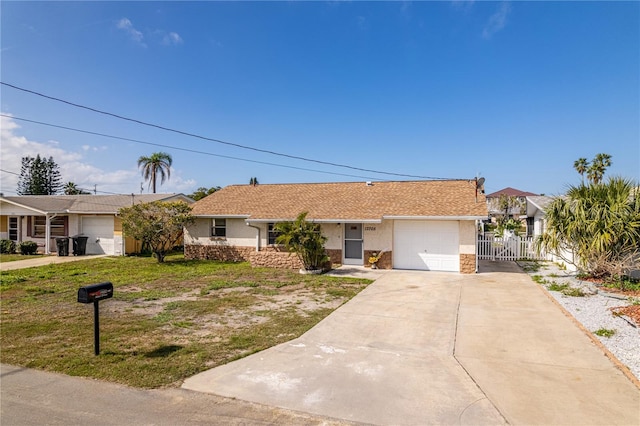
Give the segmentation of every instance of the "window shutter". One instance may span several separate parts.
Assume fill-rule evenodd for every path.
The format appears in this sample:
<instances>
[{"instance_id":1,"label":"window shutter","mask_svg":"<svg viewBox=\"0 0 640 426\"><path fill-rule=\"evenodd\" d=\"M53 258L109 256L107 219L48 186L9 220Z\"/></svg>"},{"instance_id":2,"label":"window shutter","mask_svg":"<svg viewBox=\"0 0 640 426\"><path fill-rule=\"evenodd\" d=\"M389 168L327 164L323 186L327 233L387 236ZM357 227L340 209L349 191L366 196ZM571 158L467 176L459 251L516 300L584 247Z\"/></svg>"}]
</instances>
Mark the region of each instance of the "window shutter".
<instances>
[{"instance_id":1,"label":"window shutter","mask_svg":"<svg viewBox=\"0 0 640 426\"><path fill-rule=\"evenodd\" d=\"M32 218L33 217L29 216L27 218L27 236L31 237L32 235Z\"/></svg>"},{"instance_id":2,"label":"window shutter","mask_svg":"<svg viewBox=\"0 0 640 426\"><path fill-rule=\"evenodd\" d=\"M64 235L66 236L70 235L68 233L69 226L68 228L68 221L69 217L68 216L64 216L63 219Z\"/></svg>"}]
</instances>

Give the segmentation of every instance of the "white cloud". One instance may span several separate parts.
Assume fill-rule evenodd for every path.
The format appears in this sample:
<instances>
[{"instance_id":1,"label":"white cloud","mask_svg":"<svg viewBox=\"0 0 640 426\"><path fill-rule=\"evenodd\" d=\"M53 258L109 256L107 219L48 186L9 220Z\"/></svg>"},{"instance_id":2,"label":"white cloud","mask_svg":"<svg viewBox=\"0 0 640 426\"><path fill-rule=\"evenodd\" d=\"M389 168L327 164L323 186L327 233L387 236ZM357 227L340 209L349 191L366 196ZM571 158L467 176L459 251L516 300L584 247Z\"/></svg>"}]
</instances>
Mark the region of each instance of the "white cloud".
<instances>
[{"instance_id":1,"label":"white cloud","mask_svg":"<svg viewBox=\"0 0 640 426\"><path fill-rule=\"evenodd\" d=\"M483 30L483 37L487 39L491 38L494 34L498 32L504 28L507 22L507 18L511 10L510 4L507 2L503 2L499 5L498 9L489 19Z\"/></svg>"},{"instance_id":2,"label":"white cloud","mask_svg":"<svg viewBox=\"0 0 640 426\"><path fill-rule=\"evenodd\" d=\"M141 32L134 28L132 22L127 18L122 18L117 22L116 27L121 30L128 34L131 40L143 47L147 47L144 41L144 36Z\"/></svg>"},{"instance_id":3,"label":"white cloud","mask_svg":"<svg viewBox=\"0 0 640 426\"><path fill-rule=\"evenodd\" d=\"M183 40L179 34L174 32L170 32L164 36L163 39L163 44L166 45L178 45L183 43Z\"/></svg>"},{"instance_id":4,"label":"white cloud","mask_svg":"<svg viewBox=\"0 0 640 426\"><path fill-rule=\"evenodd\" d=\"M60 147L61 143L56 141L51 141L44 143L30 140L18 134L20 127L13 119L2 116L0 120L0 167L3 171L0 175L0 191L8 195L12 195L16 193L18 179L20 174L22 157L29 156L53 157L54 161L58 164L63 182L72 181L82 188L91 189L96 185L99 191L118 192L130 193L138 181L139 173L135 168L125 170L105 171L86 162L82 153L68 151ZM91 146L86 149L83 145L82 150L91 150Z\"/></svg>"}]
</instances>

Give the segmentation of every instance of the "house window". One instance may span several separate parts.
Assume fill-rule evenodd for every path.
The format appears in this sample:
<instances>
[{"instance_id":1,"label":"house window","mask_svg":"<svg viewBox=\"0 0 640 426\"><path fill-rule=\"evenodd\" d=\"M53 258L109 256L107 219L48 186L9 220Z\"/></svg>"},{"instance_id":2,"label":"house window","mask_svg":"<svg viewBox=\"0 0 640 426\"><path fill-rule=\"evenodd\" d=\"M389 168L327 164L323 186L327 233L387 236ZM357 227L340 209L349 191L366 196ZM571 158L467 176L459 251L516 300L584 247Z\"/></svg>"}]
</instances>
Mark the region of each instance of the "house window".
<instances>
[{"instance_id":1,"label":"house window","mask_svg":"<svg viewBox=\"0 0 640 426\"><path fill-rule=\"evenodd\" d=\"M226 237L226 219L213 219L212 221L211 236L214 237Z\"/></svg>"},{"instance_id":2,"label":"house window","mask_svg":"<svg viewBox=\"0 0 640 426\"><path fill-rule=\"evenodd\" d=\"M59 216L50 219L50 223L51 237L59 237L67 235L67 225L68 221L66 216ZM46 238L46 217L42 216L33 216L31 222L31 226L28 228L32 231L30 236L38 238Z\"/></svg>"},{"instance_id":3,"label":"house window","mask_svg":"<svg viewBox=\"0 0 640 426\"><path fill-rule=\"evenodd\" d=\"M9 217L8 220L8 234L9 240L14 241L18 241L18 232L19 234L18 222L19 218L17 217Z\"/></svg>"},{"instance_id":4,"label":"house window","mask_svg":"<svg viewBox=\"0 0 640 426\"><path fill-rule=\"evenodd\" d=\"M268 223L268 244L271 245L277 245L276 240L280 233L275 230L275 223Z\"/></svg>"}]
</instances>

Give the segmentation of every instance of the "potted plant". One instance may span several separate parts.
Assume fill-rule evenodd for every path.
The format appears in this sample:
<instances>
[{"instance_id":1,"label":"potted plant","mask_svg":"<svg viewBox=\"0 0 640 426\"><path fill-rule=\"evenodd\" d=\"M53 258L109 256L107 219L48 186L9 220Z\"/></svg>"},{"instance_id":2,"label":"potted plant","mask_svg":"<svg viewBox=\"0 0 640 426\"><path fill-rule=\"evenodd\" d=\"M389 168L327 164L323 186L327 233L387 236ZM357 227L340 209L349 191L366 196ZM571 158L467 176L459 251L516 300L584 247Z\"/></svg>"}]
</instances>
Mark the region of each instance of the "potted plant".
<instances>
[{"instance_id":1,"label":"potted plant","mask_svg":"<svg viewBox=\"0 0 640 426\"><path fill-rule=\"evenodd\" d=\"M384 252L384 251L377 252L379 253L373 252L372 254L369 258L368 260L370 265L372 269L378 269L378 262Z\"/></svg>"}]
</instances>

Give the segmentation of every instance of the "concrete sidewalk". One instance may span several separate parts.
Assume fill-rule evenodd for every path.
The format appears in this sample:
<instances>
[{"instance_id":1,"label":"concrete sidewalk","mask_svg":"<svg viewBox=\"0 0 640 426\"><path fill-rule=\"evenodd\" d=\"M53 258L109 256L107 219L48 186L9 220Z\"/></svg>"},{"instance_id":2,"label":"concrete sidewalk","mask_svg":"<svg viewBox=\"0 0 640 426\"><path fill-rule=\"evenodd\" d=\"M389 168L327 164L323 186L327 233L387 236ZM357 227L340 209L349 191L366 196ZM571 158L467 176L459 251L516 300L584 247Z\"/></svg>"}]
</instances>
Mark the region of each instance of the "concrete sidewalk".
<instances>
[{"instance_id":1,"label":"concrete sidewalk","mask_svg":"<svg viewBox=\"0 0 640 426\"><path fill-rule=\"evenodd\" d=\"M588 337L547 298L543 291L512 263L501 263L502 271L469 275L392 271L381 278L300 338L187 379L184 388L301 411L372 424L557 424L640 424L640 390L629 381Z\"/></svg>"},{"instance_id":2,"label":"concrete sidewalk","mask_svg":"<svg viewBox=\"0 0 640 426\"><path fill-rule=\"evenodd\" d=\"M207 425L218 424L244 426L249 425L268 425L281 424L307 426L323 426L344 425L344 422L236 400L180 389L142 390L116 384L11 366L2 363L0 367L0 376L2 384L0 388L0 424L5 425L35 426L46 425L169 425Z\"/></svg>"},{"instance_id":3,"label":"concrete sidewalk","mask_svg":"<svg viewBox=\"0 0 640 426\"><path fill-rule=\"evenodd\" d=\"M29 268L33 267L44 266L52 264L65 263L109 256L105 255L66 256L46 255L42 255L41 257L7 262L0 262L0 271L5 271Z\"/></svg>"}]
</instances>

